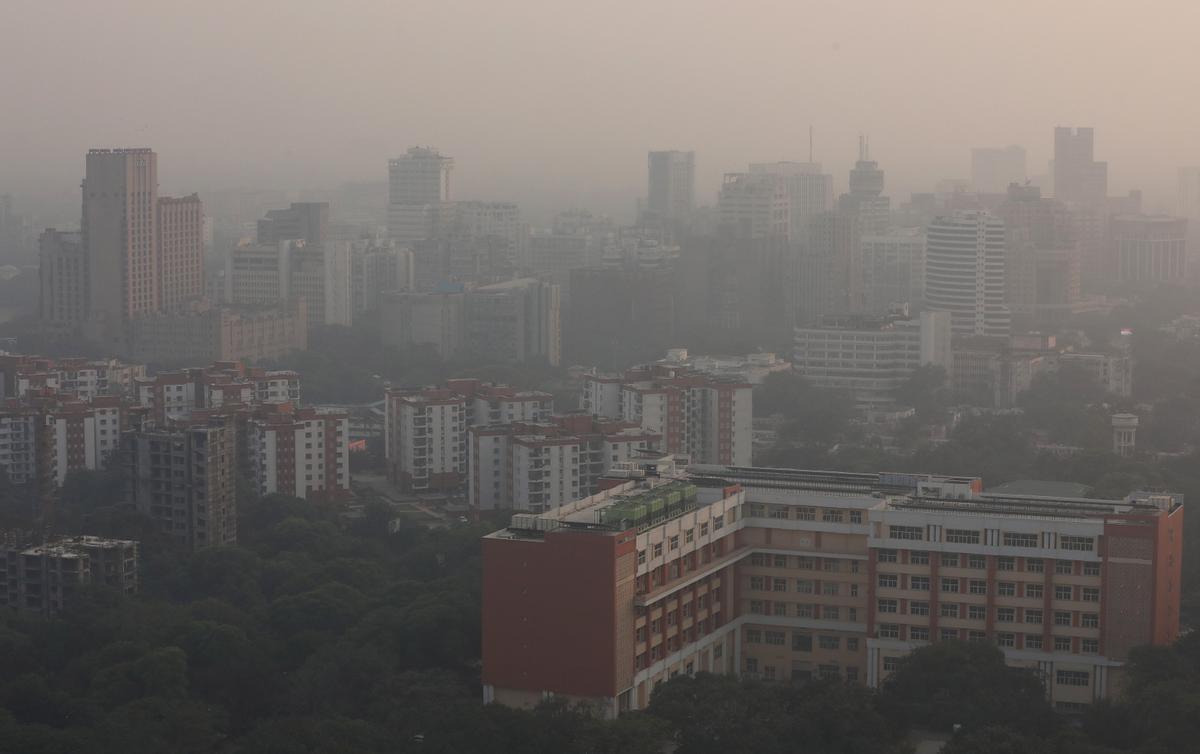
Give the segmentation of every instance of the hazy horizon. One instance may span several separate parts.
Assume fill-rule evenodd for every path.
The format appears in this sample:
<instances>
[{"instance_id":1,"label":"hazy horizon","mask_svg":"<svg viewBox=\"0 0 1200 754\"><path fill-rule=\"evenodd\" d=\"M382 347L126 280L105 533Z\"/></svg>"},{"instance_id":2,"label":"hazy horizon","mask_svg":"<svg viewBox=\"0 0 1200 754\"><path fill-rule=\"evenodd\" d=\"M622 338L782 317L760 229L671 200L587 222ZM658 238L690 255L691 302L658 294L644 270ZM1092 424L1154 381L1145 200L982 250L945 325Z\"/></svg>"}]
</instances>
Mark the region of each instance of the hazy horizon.
<instances>
[{"instance_id":1,"label":"hazy horizon","mask_svg":"<svg viewBox=\"0 0 1200 754\"><path fill-rule=\"evenodd\" d=\"M575 205L625 215L645 190L646 150L668 148L697 151L697 202L713 203L722 173L744 170L750 161L808 160L808 127L816 129L815 155L843 191L860 133L867 133L896 205L945 178L967 178L970 147L1021 144L1031 176L1045 172L1056 124L1096 128L1096 158L1109 162L1110 195L1144 188L1149 209L1173 209L1177 167L1200 162L1200 141L1189 134L1200 108L1189 92L1191 22L1200 21L1200 8L1188 3L1152 3L1140 6L1155 34L1132 35L1128 10L1081 2L964 4L948 2L784 3L626 2L586 5L518 0L509 3L267 2L240 4L217 0L185 15L175 5L130 0L84 5L17 0L5 9L10 33L0 61L10 73L9 112L0 141L0 193L64 201L77 197L85 152L90 147L151 146L160 154L160 185L167 194L242 187L296 190L335 187L345 181L384 181L387 160L415 144L430 144L457 159L452 188L456 198L517 201L534 218Z\"/></svg>"}]
</instances>

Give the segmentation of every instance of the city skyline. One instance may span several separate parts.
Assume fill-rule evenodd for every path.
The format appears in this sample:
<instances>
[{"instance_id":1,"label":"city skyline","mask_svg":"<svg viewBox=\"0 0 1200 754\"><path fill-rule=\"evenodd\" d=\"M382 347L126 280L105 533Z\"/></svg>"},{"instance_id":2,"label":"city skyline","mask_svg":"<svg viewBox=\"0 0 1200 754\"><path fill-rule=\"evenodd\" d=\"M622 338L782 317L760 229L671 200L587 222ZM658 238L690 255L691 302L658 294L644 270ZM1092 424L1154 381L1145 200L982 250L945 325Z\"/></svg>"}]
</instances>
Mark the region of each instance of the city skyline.
<instances>
[{"instance_id":1,"label":"city skyline","mask_svg":"<svg viewBox=\"0 0 1200 754\"><path fill-rule=\"evenodd\" d=\"M69 17L33 4L19 4L11 18L16 28L55 29L90 65L43 71L38 87L16 91L13 110L41 115L8 123L0 154L6 175L0 190L50 198L67 194L80 177L71 155L103 145L151 145L175 166L164 194L237 186L327 188L348 180L386 180L386 162L413 144L432 144L459 160L458 197L514 200L539 215L576 205L629 214L642 189L647 149L696 150L697 204L713 203L721 175L749 162L808 159L808 125L815 127L815 158L840 179L853 161L858 134L872 134L874 158L887 166L890 192L898 197L929 188L940 179L969 177L971 148L1017 143L1027 150L1030 173L1044 173L1054 147L1046 134L1055 125L1092 125L1097 131L1096 158L1110 163L1112 194L1143 187L1153 209L1173 202L1177 168L1200 161L1185 125L1200 114L1200 106L1167 94L1186 85L1186 17L1200 10L1177 6L1154 40L1124 35L1124 17L1115 9L1087 5L1089 37L1079 40L1075 2L1040 8L1036 26L1015 8L964 8L942 3L826 9L807 7L733 10L702 6L682 31L695 42L664 64L656 51L671 46L658 35L675 9L667 5L634 13L627 6L565 13L536 2L498 9L470 4L405 10L403 24L428 30L400 46L385 43L396 27L390 10L365 4L325 19L318 4L237 8L241 23L228 28L217 6L184 22L153 5L130 1L113 8L73 8ZM137 31L152 55L170 64L146 67L72 29L116 29ZM317 102L302 119L278 117L260 103L264 89ZM324 47L358 51L347 56L285 54L278 40L312 39L317 27ZM140 94L181 80L190 84L186 101ZM781 100L772 77L745 77L757 64L786 75L789 97ZM2 56L24 59L38 34L18 35ZM404 71L433 58L438 61L426 76L389 76L371 71ZM789 28L822 28L821 43L794 42ZM732 46L744 59L735 67L703 52ZM221 45L252 41L252 58L221 55ZM613 35L625 41L619 61L604 53ZM65 117L82 102L89 103L89 119ZM891 33L901 19L913 19L904 38ZM668 109L660 103L663 89L676 93ZM480 23L458 24L464 8ZM484 31L497 27L513 29L499 38ZM736 101L717 94L737 86ZM1112 48L1123 55L1090 56ZM961 33L985 26L989 34ZM107 85L119 75L125 87Z\"/></svg>"}]
</instances>

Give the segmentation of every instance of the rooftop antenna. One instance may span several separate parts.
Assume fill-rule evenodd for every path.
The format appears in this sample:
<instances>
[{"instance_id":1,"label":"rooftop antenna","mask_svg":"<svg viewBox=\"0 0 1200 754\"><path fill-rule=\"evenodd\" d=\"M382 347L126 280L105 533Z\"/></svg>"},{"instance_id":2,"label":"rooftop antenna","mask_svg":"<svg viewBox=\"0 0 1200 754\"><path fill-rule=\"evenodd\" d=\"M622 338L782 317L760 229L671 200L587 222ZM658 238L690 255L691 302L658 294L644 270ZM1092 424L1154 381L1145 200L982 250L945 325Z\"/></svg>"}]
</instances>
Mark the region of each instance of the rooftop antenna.
<instances>
[{"instance_id":1,"label":"rooftop antenna","mask_svg":"<svg viewBox=\"0 0 1200 754\"><path fill-rule=\"evenodd\" d=\"M867 150L866 137L860 133L859 138L859 160L864 162L867 158Z\"/></svg>"},{"instance_id":2,"label":"rooftop antenna","mask_svg":"<svg viewBox=\"0 0 1200 754\"><path fill-rule=\"evenodd\" d=\"M813 127L810 123L809 132L809 163L811 164L813 161Z\"/></svg>"}]
</instances>

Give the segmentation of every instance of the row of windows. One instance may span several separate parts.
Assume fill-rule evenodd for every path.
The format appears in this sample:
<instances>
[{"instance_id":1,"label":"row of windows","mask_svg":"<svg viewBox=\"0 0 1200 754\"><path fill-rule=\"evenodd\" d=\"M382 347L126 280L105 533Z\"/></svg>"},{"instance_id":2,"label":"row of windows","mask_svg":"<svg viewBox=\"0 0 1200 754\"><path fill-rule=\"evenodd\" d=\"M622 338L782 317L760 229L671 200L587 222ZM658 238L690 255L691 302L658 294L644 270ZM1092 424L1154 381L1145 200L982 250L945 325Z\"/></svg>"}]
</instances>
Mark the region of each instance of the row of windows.
<instances>
[{"instance_id":1,"label":"row of windows","mask_svg":"<svg viewBox=\"0 0 1200 754\"><path fill-rule=\"evenodd\" d=\"M669 537L666 544L670 551L679 550L680 540L680 535L674 535ZM711 519L713 532L722 529L725 523L723 515L718 515ZM651 545L652 557L657 558L663 555L664 542L658 542ZM683 533L685 543L692 543L696 537L694 526ZM699 526L699 536L707 536L709 532L709 522L702 522ZM638 550L638 565L646 563L646 550ZM730 511L731 521L734 516L734 512Z\"/></svg>"},{"instance_id":2,"label":"row of windows","mask_svg":"<svg viewBox=\"0 0 1200 754\"><path fill-rule=\"evenodd\" d=\"M986 620L986 607L982 605L962 605L958 603L939 603L939 613L941 617L959 619L965 616L968 620ZM998 606L995 610L996 621L1002 623L1017 623L1018 613L1016 608ZM1025 609L1021 614L1022 622L1040 626L1043 622L1044 611L1040 609ZM898 614L900 610L899 601L894 599L878 599L877 604L877 612L888 614ZM908 615L930 616L930 603L923 601L911 601L907 603ZM1053 625L1070 627L1074 624L1072 611L1053 611ZM1099 613L1081 613L1079 625L1084 628L1099 628Z\"/></svg>"},{"instance_id":3,"label":"row of windows","mask_svg":"<svg viewBox=\"0 0 1200 754\"><path fill-rule=\"evenodd\" d=\"M1100 602L1100 589L1096 587L1081 587L1055 584L1053 590L1054 600ZM922 575L912 575L907 578L907 589L915 591L930 591L931 577ZM962 585L963 579L955 577L942 577L940 581L940 592L945 593L963 593ZM1043 583L1021 583L1021 596L1028 598L1042 598L1045 592ZM877 585L881 588L900 588L901 576L896 574L878 574ZM1016 597L1018 592L1018 582L996 582L996 592L997 596ZM977 595L988 595L988 582L984 580L970 579L967 583L966 593Z\"/></svg>"},{"instance_id":4,"label":"row of windows","mask_svg":"<svg viewBox=\"0 0 1200 754\"><path fill-rule=\"evenodd\" d=\"M749 507L748 516L784 520L815 521L820 520L827 523L846 523L861 524L863 520L863 513L859 510L845 510L830 508L821 508L818 516L818 508L812 507L801 507L782 505L767 505L759 503L751 503Z\"/></svg>"},{"instance_id":5,"label":"row of windows","mask_svg":"<svg viewBox=\"0 0 1200 754\"><path fill-rule=\"evenodd\" d=\"M762 644L774 646L785 646L787 642L787 635L784 631L747 628L745 632L745 640L747 644ZM791 645L793 651L809 652L813 651L813 637L812 633L792 632ZM841 651L843 642L842 637L829 635L817 635L817 647L822 650L835 651ZM858 651L860 643L858 637L845 637L845 650L850 651Z\"/></svg>"},{"instance_id":6,"label":"row of windows","mask_svg":"<svg viewBox=\"0 0 1200 754\"><path fill-rule=\"evenodd\" d=\"M1034 533L1003 532L1001 540L1005 547L1038 548L1042 543L1042 535ZM1095 538L1075 535L1059 535L1058 540L1058 549L1086 552L1095 551ZM960 544L980 544L982 540L980 530L946 528L944 532L944 542ZM926 540L925 526L889 525L889 538L905 540Z\"/></svg>"},{"instance_id":7,"label":"row of windows","mask_svg":"<svg viewBox=\"0 0 1200 754\"><path fill-rule=\"evenodd\" d=\"M802 594L821 594L825 596L847 596L856 597L859 593L859 584L855 583L844 584L840 582L827 580L817 581L806 579L795 579L794 584L795 592ZM790 579L780 577L750 576L749 586L751 590L758 591L788 592Z\"/></svg>"},{"instance_id":8,"label":"row of windows","mask_svg":"<svg viewBox=\"0 0 1200 754\"><path fill-rule=\"evenodd\" d=\"M961 567L985 571L987 567L987 555L967 555L956 553L941 553L937 555L941 567ZM1046 560L1042 558L1017 558L1010 556L996 556L996 570L1001 571L1016 571L1019 559L1023 564L1023 571L1035 573L1046 573ZM1078 569L1074 560L1054 560L1054 573L1061 575L1072 575L1078 572L1088 576L1100 576L1100 564L1096 562L1082 562ZM900 553L893 549L877 549L877 563L901 563ZM907 551L907 562L916 565L928 565L931 561L931 553L927 551Z\"/></svg>"},{"instance_id":9,"label":"row of windows","mask_svg":"<svg viewBox=\"0 0 1200 754\"><path fill-rule=\"evenodd\" d=\"M794 603L778 601L772 601L751 600L749 610L751 614L804 618L835 621L844 619L850 622L857 622L859 618L858 607L849 607L844 609L840 606L822 605L807 603Z\"/></svg>"},{"instance_id":10,"label":"row of windows","mask_svg":"<svg viewBox=\"0 0 1200 754\"><path fill-rule=\"evenodd\" d=\"M1052 645L1056 652L1074 652L1074 639L1068 636L1053 636ZM932 641L929 627L910 626L908 630L908 641ZM1017 648L1017 633L998 632L995 636L995 641L998 646L1005 648ZM1022 646L1026 649L1044 649L1043 634L1023 634ZM1079 652L1083 654L1099 654L1099 640L1083 638L1079 640ZM881 638L900 638L899 626L894 624L880 624L877 635ZM942 628L939 632L939 637L943 642L963 639L962 629L952 628ZM968 630L965 637L969 641L987 641L986 632L975 630ZM885 657L885 670L893 670L887 666Z\"/></svg>"},{"instance_id":11,"label":"row of windows","mask_svg":"<svg viewBox=\"0 0 1200 754\"><path fill-rule=\"evenodd\" d=\"M823 558L804 556L772 555L760 553L753 553L750 559L750 565L757 567L767 567L784 568L793 567L800 570L822 571L830 573L838 573L844 570L849 573L859 573L861 569L861 562L853 559Z\"/></svg>"}]
</instances>

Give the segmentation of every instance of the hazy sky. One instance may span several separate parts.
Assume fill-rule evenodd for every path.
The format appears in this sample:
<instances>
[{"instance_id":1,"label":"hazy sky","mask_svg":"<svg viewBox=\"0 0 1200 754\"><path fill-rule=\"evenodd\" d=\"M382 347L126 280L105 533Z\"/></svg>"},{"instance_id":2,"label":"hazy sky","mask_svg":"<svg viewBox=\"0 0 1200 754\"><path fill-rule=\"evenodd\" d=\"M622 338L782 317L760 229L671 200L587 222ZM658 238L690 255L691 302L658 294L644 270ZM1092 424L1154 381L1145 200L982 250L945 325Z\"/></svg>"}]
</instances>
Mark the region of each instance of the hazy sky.
<instances>
[{"instance_id":1,"label":"hazy sky","mask_svg":"<svg viewBox=\"0 0 1200 754\"><path fill-rule=\"evenodd\" d=\"M0 7L0 190L20 195L75 195L88 146L152 146L159 152L161 189L168 192L238 186L298 188L385 177L386 159L413 144L430 144L455 157L457 198L514 199L536 210L578 204L624 213L644 190L647 148L696 149L698 200L711 202L722 172L744 170L748 161L807 158L809 123L816 128L817 155L843 188L860 132L866 132L897 200L944 177L967 177L970 146L1020 144L1028 149L1030 173L1044 173L1055 124L1096 126L1098 158L1109 160L1111 194L1142 185L1152 200L1172 202L1177 166L1200 161L1197 28L1200 4L1192 0L1122 3L1106 0L832 0L828 2L729 0L338 0L201 0L189 3L142 0L4 0Z\"/></svg>"}]
</instances>

